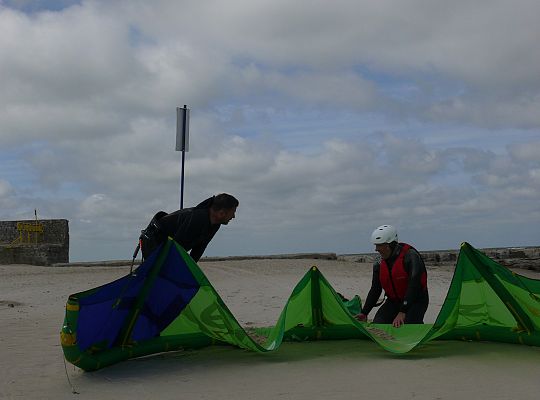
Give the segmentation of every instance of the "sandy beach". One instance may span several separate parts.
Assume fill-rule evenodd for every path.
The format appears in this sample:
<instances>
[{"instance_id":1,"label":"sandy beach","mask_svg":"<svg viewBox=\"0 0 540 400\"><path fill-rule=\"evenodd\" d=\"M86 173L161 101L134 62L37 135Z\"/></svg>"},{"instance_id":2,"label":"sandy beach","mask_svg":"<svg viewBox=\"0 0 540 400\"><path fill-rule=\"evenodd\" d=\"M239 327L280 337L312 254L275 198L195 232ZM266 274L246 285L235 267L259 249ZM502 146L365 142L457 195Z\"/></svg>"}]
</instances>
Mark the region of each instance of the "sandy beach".
<instances>
[{"instance_id":1,"label":"sandy beach","mask_svg":"<svg viewBox=\"0 0 540 400\"><path fill-rule=\"evenodd\" d=\"M0 377L0 399L306 399L536 399L540 390L540 348L508 344L479 342L433 341L405 355L392 355L368 340L323 341L300 343L284 343L277 351L267 354L259 354L228 346L215 346L193 351L174 352L126 361L95 372L85 372L69 364L64 364L59 335L64 316L64 306L69 295L104 284L127 274L130 267L43 267L23 265L1 265L0 270L0 358L2 365ZM311 266L316 265L336 290L349 297L358 294L364 301L371 281L371 264L346 261L300 259L246 260L201 262L200 266L237 319L245 327L274 325L294 286ZM425 321L434 322L447 291L453 272L453 266L428 266L430 295L431 301ZM540 278L540 272L514 270L529 277Z\"/></svg>"}]
</instances>

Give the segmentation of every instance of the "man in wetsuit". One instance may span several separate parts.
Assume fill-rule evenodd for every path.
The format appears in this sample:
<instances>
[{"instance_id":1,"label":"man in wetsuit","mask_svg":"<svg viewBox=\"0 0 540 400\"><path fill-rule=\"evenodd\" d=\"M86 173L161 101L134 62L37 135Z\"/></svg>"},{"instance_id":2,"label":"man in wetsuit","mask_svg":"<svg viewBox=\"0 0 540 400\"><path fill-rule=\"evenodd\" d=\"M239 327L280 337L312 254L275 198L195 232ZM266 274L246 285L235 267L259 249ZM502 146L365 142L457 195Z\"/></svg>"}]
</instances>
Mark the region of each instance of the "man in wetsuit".
<instances>
[{"instance_id":1,"label":"man in wetsuit","mask_svg":"<svg viewBox=\"0 0 540 400\"><path fill-rule=\"evenodd\" d=\"M422 324L424 316L428 306L429 300L427 285L427 272L423 261L418 251L408 244L398 242L397 230L391 225L382 225L373 231L371 238L376 250L381 256L381 260L374 263L373 270L372 285L360 314L355 317L360 321L367 321L367 316L376 304L384 288L386 300L376 313L373 322L378 323L391 324L395 327L399 327L404 324Z\"/></svg>"},{"instance_id":2,"label":"man in wetsuit","mask_svg":"<svg viewBox=\"0 0 540 400\"><path fill-rule=\"evenodd\" d=\"M169 214L162 211L156 214L146 229L142 231L140 239L142 244L141 249L145 259L170 236L188 252L195 262L199 260L211 240L222 225L227 225L229 221L235 217L235 213L239 203L237 199L230 194L222 193L205 200L195 207L178 210Z\"/></svg>"}]
</instances>

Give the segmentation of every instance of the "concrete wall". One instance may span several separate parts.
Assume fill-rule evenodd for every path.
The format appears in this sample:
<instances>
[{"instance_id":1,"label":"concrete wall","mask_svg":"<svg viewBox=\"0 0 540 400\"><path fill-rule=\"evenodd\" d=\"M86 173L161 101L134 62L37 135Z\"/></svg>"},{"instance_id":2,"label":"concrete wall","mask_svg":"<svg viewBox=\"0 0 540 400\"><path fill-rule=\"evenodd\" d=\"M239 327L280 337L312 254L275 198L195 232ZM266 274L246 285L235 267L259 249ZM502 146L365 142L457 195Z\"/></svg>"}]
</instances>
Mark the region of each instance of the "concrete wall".
<instances>
[{"instance_id":1,"label":"concrete wall","mask_svg":"<svg viewBox=\"0 0 540 400\"><path fill-rule=\"evenodd\" d=\"M493 248L478 249L486 255L494 260L498 263L507 267L528 269L540 271L540 247L531 247ZM419 251L426 265L435 266L445 264L455 264L460 250L434 250L432 251ZM378 259L377 253L365 253L361 254L354 254L339 256L338 259L367 263L371 263Z\"/></svg>"},{"instance_id":2,"label":"concrete wall","mask_svg":"<svg viewBox=\"0 0 540 400\"><path fill-rule=\"evenodd\" d=\"M33 220L11 221L0 221L0 264L20 264L43 265L50 265L54 263L64 263L69 262L69 233L68 220L62 219L56 219L52 220Z\"/></svg>"}]
</instances>

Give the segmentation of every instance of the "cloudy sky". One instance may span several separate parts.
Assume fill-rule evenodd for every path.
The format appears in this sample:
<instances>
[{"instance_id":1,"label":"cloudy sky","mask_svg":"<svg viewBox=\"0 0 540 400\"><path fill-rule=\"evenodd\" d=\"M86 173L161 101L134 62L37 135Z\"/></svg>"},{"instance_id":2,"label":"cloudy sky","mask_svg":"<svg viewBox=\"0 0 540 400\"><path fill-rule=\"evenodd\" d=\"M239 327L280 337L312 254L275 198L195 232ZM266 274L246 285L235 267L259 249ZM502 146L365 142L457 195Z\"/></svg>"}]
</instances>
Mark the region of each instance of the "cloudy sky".
<instances>
[{"instance_id":1,"label":"cloudy sky","mask_svg":"<svg viewBox=\"0 0 540 400\"><path fill-rule=\"evenodd\" d=\"M457 249L464 240L476 247L540 245L540 23L540 4L537 0L497 1L368 0L300 1L281 0L175 1L48 1L0 0L0 220L33 219L36 208L39 218L64 218L70 220L70 261L130 259L140 231L156 211L179 209L181 153L175 151L176 107L186 104L191 110L190 139L185 172L185 206L191 206L215 193L229 192L241 200L236 219L219 231L205 255L233 255L314 252L357 253L371 251L370 234L379 224L394 224L402 240L422 249Z\"/></svg>"}]
</instances>

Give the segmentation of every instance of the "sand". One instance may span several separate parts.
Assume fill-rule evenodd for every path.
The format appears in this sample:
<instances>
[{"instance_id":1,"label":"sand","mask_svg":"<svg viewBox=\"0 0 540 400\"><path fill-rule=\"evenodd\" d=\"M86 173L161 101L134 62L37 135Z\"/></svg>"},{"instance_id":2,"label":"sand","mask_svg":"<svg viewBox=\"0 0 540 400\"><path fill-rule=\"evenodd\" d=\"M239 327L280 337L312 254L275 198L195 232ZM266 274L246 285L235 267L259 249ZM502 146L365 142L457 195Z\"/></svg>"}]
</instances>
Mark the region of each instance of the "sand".
<instances>
[{"instance_id":1,"label":"sand","mask_svg":"<svg viewBox=\"0 0 540 400\"><path fill-rule=\"evenodd\" d=\"M344 399L537 399L540 391L540 348L509 344L478 342L433 341L405 355L392 355L368 340L325 341L302 343L284 343L275 353L259 354L228 346L215 346L193 351L181 351L126 361L89 374L67 363L67 374L59 339L59 333L64 317L64 307L69 294L85 290L111 281L128 273L130 267L42 267L22 265L0 266L0 399ZM316 264L336 290L347 296L359 294L364 300L370 285L371 265L344 261L302 260L249 260L202 262L201 267L225 302L243 326L267 326L275 323L293 288L309 267ZM434 322L449 285L453 270L451 266L428 267L431 302L425 322ZM525 275L540 279L540 273L518 270Z\"/></svg>"}]
</instances>

